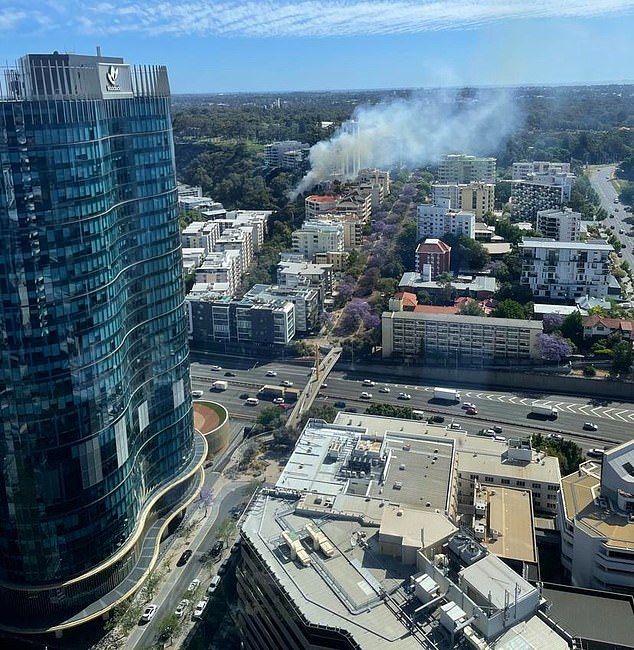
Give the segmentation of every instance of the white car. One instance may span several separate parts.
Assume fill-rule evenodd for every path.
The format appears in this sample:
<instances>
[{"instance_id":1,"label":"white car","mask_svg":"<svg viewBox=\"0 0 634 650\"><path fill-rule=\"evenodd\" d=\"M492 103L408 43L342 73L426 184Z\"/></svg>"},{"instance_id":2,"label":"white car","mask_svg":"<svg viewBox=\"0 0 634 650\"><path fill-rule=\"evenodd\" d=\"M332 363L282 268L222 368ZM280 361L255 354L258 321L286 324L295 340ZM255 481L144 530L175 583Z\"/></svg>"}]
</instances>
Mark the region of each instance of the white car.
<instances>
[{"instance_id":1,"label":"white car","mask_svg":"<svg viewBox=\"0 0 634 650\"><path fill-rule=\"evenodd\" d=\"M461 406L462 409L476 408L476 405L472 403L468 402L464 402Z\"/></svg>"},{"instance_id":2,"label":"white car","mask_svg":"<svg viewBox=\"0 0 634 650\"><path fill-rule=\"evenodd\" d=\"M146 623L150 621L154 616L157 610L157 605L151 604L145 608L141 617L141 622Z\"/></svg>"},{"instance_id":3,"label":"white car","mask_svg":"<svg viewBox=\"0 0 634 650\"><path fill-rule=\"evenodd\" d=\"M203 395L203 391L201 390L193 390L191 394L193 398L201 398Z\"/></svg>"},{"instance_id":4,"label":"white car","mask_svg":"<svg viewBox=\"0 0 634 650\"><path fill-rule=\"evenodd\" d=\"M364 379L362 382L362 385L365 386L375 386L375 382L372 380L368 379Z\"/></svg>"},{"instance_id":5,"label":"white car","mask_svg":"<svg viewBox=\"0 0 634 650\"><path fill-rule=\"evenodd\" d=\"M598 427L595 423L591 422L585 422L583 426L583 429L589 431L597 431Z\"/></svg>"},{"instance_id":6,"label":"white car","mask_svg":"<svg viewBox=\"0 0 634 650\"><path fill-rule=\"evenodd\" d=\"M194 619L199 619L207 605L208 601L208 598L203 598L202 600L198 601L193 612L192 617Z\"/></svg>"},{"instance_id":7,"label":"white car","mask_svg":"<svg viewBox=\"0 0 634 650\"><path fill-rule=\"evenodd\" d=\"M390 393L390 388L386 386L384 386L379 389L380 394L381 393Z\"/></svg>"},{"instance_id":8,"label":"white car","mask_svg":"<svg viewBox=\"0 0 634 650\"><path fill-rule=\"evenodd\" d=\"M371 393L365 391L361 393L360 398L363 399L372 399L372 397L373 397Z\"/></svg>"},{"instance_id":9,"label":"white car","mask_svg":"<svg viewBox=\"0 0 634 650\"><path fill-rule=\"evenodd\" d=\"M194 579L189 585L187 589L187 592L194 592L200 586L201 582L199 579Z\"/></svg>"},{"instance_id":10,"label":"white car","mask_svg":"<svg viewBox=\"0 0 634 650\"><path fill-rule=\"evenodd\" d=\"M284 387L291 387L293 386L293 382L288 380L283 380L280 384Z\"/></svg>"},{"instance_id":11,"label":"white car","mask_svg":"<svg viewBox=\"0 0 634 650\"><path fill-rule=\"evenodd\" d=\"M179 603L174 613L177 618L181 618L184 614L186 610L190 603L190 601L186 599L182 599Z\"/></svg>"},{"instance_id":12,"label":"white car","mask_svg":"<svg viewBox=\"0 0 634 650\"><path fill-rule=\"evenodd\" d=\"M211 365L210 368L211 371L221 371L222 369L222 367L218 365Z\"/></svg>"},{"instance_id":13,"label":"white car","mask_svg":"<svg viewBox=\"0 0 634 650\"><path fill-rule=\"evenodd\" d=\"M276 404L280 405L285 403L285 401L283 397L277 397L273 399L273 403Z\"/></svg>"},{"instance_id":14,"label":"white car","mask_svg":"<svg viewBox=\"0 0 634 650\"><path fill-rule=\"evenodd\" d=\"M550 440L561 441L564 439L562 434L558 433L551 433L546 436L546 438Z\"/></svg>"},{"instance_id":15,"label":"white car","mask_svg":"<svg viewBox=\"0 0 634 650\"><path fill-rule=\"evenodd\" d=\"M412 395L404 392L400 392L398 396L398 399L406 400L410 400Z\"/></svg>"},{"instance_id":16,"label":"white car","mask_svg":"<svg viewBox=\"0 0 634 650\"><path fill-rule=\"evenodd\" d=\"M266 373L266 376L269 377L275 377L277 376L277 372L272 370L268 370Z\"/></svg>"}]
</instances>

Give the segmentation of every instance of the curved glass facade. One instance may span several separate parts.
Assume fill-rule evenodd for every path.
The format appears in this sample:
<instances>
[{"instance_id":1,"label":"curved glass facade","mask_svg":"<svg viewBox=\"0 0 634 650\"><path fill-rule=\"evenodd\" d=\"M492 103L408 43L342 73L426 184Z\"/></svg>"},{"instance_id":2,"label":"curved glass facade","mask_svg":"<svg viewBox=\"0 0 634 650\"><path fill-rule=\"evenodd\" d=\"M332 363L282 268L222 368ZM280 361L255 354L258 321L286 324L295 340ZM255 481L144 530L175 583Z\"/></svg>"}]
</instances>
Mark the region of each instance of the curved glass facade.
<instances>
[{"instance_id":1,"label":"curved glass facade","mask_svg":"<svg viewBox=\"0 0 634 650\"><path fill-rule=\"evenodd\" d=\"M192 461L194 450L186 328L169 99L165 69L152 69L156 78L134 83L135 73L119 60L54 54L43 61L35 56L22 59L9 96L0 101L0 401L2 432L0 439L0 586L36 589L68 581L90 571L118 552L135 535L140 513L155 493L179 476ZM107 85L122 70L129 86ZM75 75L85 86L72 83Z\"/></svg>"}]
</instances>

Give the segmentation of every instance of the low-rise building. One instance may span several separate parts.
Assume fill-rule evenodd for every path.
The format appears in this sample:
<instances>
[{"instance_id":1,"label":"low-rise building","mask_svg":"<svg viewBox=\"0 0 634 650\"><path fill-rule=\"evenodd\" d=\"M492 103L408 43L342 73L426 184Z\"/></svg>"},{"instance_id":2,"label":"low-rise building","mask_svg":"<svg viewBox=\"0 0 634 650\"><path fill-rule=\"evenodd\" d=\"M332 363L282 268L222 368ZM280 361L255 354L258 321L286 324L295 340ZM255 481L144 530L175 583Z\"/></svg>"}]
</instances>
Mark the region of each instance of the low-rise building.
<instances>
[{"instance_id":1,"label":"low-rise building","mask_svg":"<svg viewBox=\"0 0 634 650\"><path fill-rule=\"evenodd\" d=\"M441 274L450 272L451 254L451 247L441 240L436 238L428 238L423 242L419 243L416 249L415 258L415 269L428 281L433 280Z\"/></svg>"},{"instance_id":2,"label":"low-rise building","mask_svg":"<svg viewBox=\"0 0 634 650\"><path fill-rule=\"evenodd\" d=\"M609 318L596 314L582 318L583 328L583 336L585 339L598 338L606 338L613 334L617 334L626 340L633 340L634 325L634 321L626 320L615 318Z\"/></svg>"},{"instance_id":3,"label":"low-rise building","mask_svg":"<svg viewBox=\"0 0 634 650\"><path fill-rule=\"evenodd\" d=\"M605 297L609 294L611 275L610 253L615 249L604 240L591 240L583 242L565 242L542 238L524 238L519 245L522 262L521 284L528 287L536 298L570 301L580 296Z\"/></svg>"},{"instance_id":4,"label":"low-rise building","mask_svg":"<svg viewBox=\"0 0 634 650\"><path fill-rule=\"evenodd\" d=\"M344 250L344 225L335 221L325 220L323 217L318 220L309 220L305 221L300 229L293 231L292 236L292 246L293 252L300 253L308 260L312 260L317 253L323 253L331 251L335 252Z\"/></svg>"},{"instance_id":5,"label":"low-rise building","mask_svg":"<svg viewBox=\"0 0 634 650\"><path fill-rule=\"evenodd\" d=\"M313 219L330 212L335 212L339 198L337 196L329 195L322 196L320 195L309 195L304 199L305 209L305 219L308 220Z\"/></svg>"},{"instance_id":6,"label":"low-rise building","mask_svg":"<svg viewBox=\"0 0 634 650\"><path fill-rule=\"evenodd\" d=\"M186 306L189 323L189 334L192 347L202 349L221 343L228 344L242 344L271 347L286 345L292 340L295 334L295 316L293 303L284 299L264 300L243 298L237 299L230 296L221 296L215 291L197 291L195 286L186 297Z\"/></svg>"},{"instance_id":7,"label":"low-rise building","mask_svg":"<svg viewBox=\"0 0 634 650\"><path fill-rule=\"evenodd\" d=\"M315 254L314 263L319 266L330 266L333 273L334 272L344 272L348 258L348 251L327 251L327 252Z\"/></svg>"},{"instance_id":8,"label":"low-rise building","mask_svg":"<svg viewBox=\"0 0 634 650\"><path fill-rule=\"evenodd\" d=\"M537 212L537 229L547 238L567 242L579 241L580 237L581 218L581 214L573 211L569 208L555 209L541 210Z\"/></svg>"},{"instance_id":9,"label":"low-rise building","mask_svg":"<svg viewBox=\"0 0 634 650\"><path fill-rule=\"evenodd\" d=\"M488 213L492 213L494 209L495 185L490 183L480 183L475 182L466 184L456 184L458 183L446 184L434 183L432 186L432 203L438 205L440 200L444 199L448 199L452 209L473 212L478 220Z\"/></svg>"},{"instance_id":10,"label":"low-rise building","mask_svg":"<svg viewBox=\"0 0 634 650\"><path fill-rule=\"evenodd\" d=\"M581 465L578 471L562 479L558 511L558 524L562 537L561 556L562 565L570 575L573 586L634 594L634 439L606 451L601 462L589 461Z\"/></svg>"},{"instance_id":11,"label":"low-rise building","mask_svg":"<svg viewBox=\"0 0 634 650\"><path fill-rule=\"evenodd\" d=\"M270 301L282 299L293 303L295 308L295 331L304 333L316 331L320 326L320 319L323 309L319 288L299 286L294 288L282 287L275 285L256 284L243 296L248 299L264 301Z\"/></svg>"},{"instance_id":12,"label":"low-rise building","mask_svg":"<svg viewBox=\"0 0 634 650\"><path fill-rule=\"evenodd\" d=\"M326 296L332 293L332 264L315 264L304 261L300 262L280 261L277 267L277 284L284 287L311 286L319 287L322 299Z\"/></svg>"},{"instance_id":13,"label":"low-rise building","mask_svg":"<svg viewBox=\"0 0 634 650\"><path fill-rule=\"evenodd\" d=\"M491 298L499 288L496 279L490 275L468 276L464 276L460 275L452 278L450 282L451 291L457 295L483 299ZM409 291L415 293L420 290L426 291L432 297L446 294L447 290L447 283L436 280L428 280L419 273L413 272L405 272L399 282L399 290Z\"/></svg>"},{"instance_id":14,"label":"low-rise building","mask_svg":"<svg viewBox=\"0 0 634 650\"><path fill-rule=\"evenodd\" d=\"M440 161L438 169L438 182L441 184L465 184L475 182L495 184L497 179L496 166L496 159L489 157L479 157L463 154L448 154Z\"/></svg>"},{"instance_id":15,"label":"low-rise building","mask_svg":"<svg viewBox=\"0 0 634 650\"><path fill-rule=\"evenodd\" d=\"M432 238L441 238L448 233L458 236L463 236L475 239L475 215L471 212L452 210L448 199L439 199L439 205L425 204L417 206L417 231L419 239Z\"/></svg>"}]
</instances>

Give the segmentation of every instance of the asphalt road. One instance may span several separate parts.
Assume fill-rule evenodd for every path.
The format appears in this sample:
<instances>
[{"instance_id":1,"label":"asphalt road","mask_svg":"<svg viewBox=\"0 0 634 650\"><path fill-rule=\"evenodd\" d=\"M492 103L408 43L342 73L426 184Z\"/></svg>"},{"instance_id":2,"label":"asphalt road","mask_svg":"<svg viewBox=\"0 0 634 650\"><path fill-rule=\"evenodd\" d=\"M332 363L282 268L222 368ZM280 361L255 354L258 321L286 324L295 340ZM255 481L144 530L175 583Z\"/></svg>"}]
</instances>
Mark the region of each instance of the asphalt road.
<instances>
[{"instance_id":1,"label":"asphalt road","mask_svg":"<svg viewBox=\"0 0 634 650\"><path fill-rule=\"evenodd\" d=\"M536 430L560 432L580 443L584 448L595 447L599 443L608 445L615 444L631 439L634 422L634 405L630 403L610 402L599 403L586 398L528 392L502 392L484 388L460 387L462 401L474 403L478 410L477 416L467 416L461 406L443 406L431 401L433 385L389 381L384 383L375 377L367 377L376 381L376 385L370 388L362 386L363 377L335 370L329 376L326 388L322 388L320 402L332 404L337 401L345 400L346 408L357 408L360 413L371 403L397 404L426 412L444 414L447 423L453 420L462 423L467 431L475 433L482 428L494 424L501 424L506 434L525 435ZM558 407L559 417L554 421L529 418L530 406L535 401ZM582 429L585 422L595 422L599 428L597 432L587 432ZM369 392L374 396L370 401L359 398L363 391ZM399 391L412 395L410 400L398 399ZM381 386L390 387L390 393L379 393Z\"/></svg>"},{"instance_id":2,"label":"asphalt road","mask_svg":"<svg viewBox=\"0 0 634 650\"><path fill-rule=\"evenodd\" d=\"M190 600L192 609L196 602L205 596L211 577L208 569L201 563L200 558L215 542L216 525L222 523L230 514L231 509L249 498L243 493L247 482L239 481L225 486L216 496L216 501L209 510L207 518L189 544L182 547L191 549L193 553L188 562L182 567L175 566L178 557L174 558L169 574L152 600L152 603L158 605L158 610L150 623L137 626L129 636L126 642L126 648L151 648L156 641L161 620L173 613L181 599L186 598ZM188 586L195 577L201 579L201 585L193 595L185 593ZM191 610L187 615L186 623L191 620ZM200 516L195 513L194 517Z\"/></svg>"},{"instance_id":3,"label":"asphalt road","mask_svg":"<svg viewBox=\"0 0 634 650\"><path fill-rule=\"evenodd\" d=\"M619 196L611 181L615 171L615 164L597 168L590 176L590 181L592 186L598 194L603 208L611 215L600 226L607 232L612 232L623 245L622 251L623 255L622 259L627 261L634 269L634 255L632 247L633 240L629 233L634 233L632 226L622 221L633 214L626 212L622 203L615 204L613 200ZM625 231L620 234L620 230Z\"/></svg>"}]
</instances>

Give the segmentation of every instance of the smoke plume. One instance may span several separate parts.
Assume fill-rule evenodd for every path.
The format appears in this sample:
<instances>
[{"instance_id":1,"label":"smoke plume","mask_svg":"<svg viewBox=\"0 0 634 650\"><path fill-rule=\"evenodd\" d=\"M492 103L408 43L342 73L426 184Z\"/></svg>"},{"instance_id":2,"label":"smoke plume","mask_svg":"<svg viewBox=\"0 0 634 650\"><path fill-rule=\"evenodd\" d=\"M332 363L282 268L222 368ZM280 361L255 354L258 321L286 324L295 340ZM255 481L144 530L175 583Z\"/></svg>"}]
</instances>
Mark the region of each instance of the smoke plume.
<instances>
[{"instance_id":1,"label":"smoke plume","mask_svg":"<svg viewBox=\"0 0 634 650\"><path fill-rule=\"evenodd\" d=\"M359 167L390 169L399 166L410 168L436 163L443 156L449 153L464 153L478 155L491 155L518 125L519 117L510 90L483 90L464 96L457 92L440 91L417 94L405 99L395 99L355 109L350 121L344 123L330 139L315 144L310 151L310 170L291 194L292 199L321 182L337 178L343 181L355 177Z\"/></svg>"}]
</instances>

